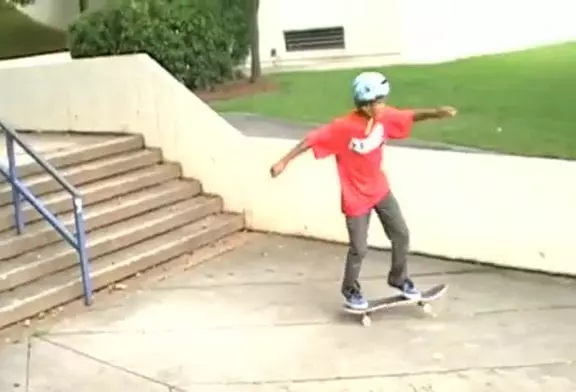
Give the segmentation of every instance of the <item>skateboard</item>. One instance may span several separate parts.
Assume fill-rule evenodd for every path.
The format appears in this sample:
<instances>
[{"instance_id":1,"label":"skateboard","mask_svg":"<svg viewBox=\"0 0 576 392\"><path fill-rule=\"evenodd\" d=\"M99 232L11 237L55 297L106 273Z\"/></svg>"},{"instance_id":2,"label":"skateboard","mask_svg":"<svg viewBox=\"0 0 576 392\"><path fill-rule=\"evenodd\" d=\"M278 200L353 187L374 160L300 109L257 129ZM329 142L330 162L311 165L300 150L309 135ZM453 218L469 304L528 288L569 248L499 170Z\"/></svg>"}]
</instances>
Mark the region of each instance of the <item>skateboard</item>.
<instances>
[{"instance_id":1,"label":"skateboard","mask_svg":"<svg viewBox=\"0 0 576 392\"><path fill-rule=\"evenodd\" d=\"M419 306L428 314L432 314L432 309L429 303L441 297L448 289L448 284L438 284L427 290L422 292L420 299L406 299L400 294L397 295L368 301L368 308L360 310L350 308L346 305L343 306L345 311L352 314L356 314L362 316L361 322L364 327L369 327L371 324L370 314L378 310L383 309L406 305L415 304Z\"/></svg>"}]
</instances>

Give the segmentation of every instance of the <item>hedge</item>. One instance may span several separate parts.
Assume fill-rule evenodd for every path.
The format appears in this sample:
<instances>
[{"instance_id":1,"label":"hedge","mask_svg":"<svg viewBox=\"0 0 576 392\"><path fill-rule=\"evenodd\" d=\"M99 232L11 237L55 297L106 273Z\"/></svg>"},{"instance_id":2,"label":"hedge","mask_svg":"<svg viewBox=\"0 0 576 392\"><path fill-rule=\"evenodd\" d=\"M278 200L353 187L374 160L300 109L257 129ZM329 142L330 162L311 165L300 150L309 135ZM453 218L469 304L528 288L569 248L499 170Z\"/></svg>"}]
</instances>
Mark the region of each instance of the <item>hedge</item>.
<instances>
[{"instance_id":1,"label":"hedge","mask_svg":"<svg viewBox=\"0 0 576 392\"><path fill-rule=\"evenodd\" d=\"M234 69L244 62L249 52L248 20L245 7L232 0L119 0L99 10L86 13L79 18L69 27L69 46L72 57L77 58L136 53L147 53L190 89L205 89L234 78Z\"/></svg>"}]
</instances>

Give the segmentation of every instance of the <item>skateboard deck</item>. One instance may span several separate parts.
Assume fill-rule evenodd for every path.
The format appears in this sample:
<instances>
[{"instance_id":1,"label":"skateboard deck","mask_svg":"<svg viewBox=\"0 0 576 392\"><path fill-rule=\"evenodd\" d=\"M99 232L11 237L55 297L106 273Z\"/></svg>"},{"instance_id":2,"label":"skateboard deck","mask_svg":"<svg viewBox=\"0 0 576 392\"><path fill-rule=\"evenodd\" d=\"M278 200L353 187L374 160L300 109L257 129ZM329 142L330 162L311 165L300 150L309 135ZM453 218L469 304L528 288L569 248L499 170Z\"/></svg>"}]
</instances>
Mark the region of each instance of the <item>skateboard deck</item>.
<instances>
[{"instance_id":1,"label":"skateboard deck","mask_svg":"<svg viewBox=\"0 0 576 392\"><path fill-rule=\"evenodd\" d=\"M415 304L419 305L427 313L433 313L429 302L433 301L441 297L448 289L448 284L438 284L429 289L422 292L420 298L416 299L406 299L400 294L397 295L368 301L368 308L360 310L351 308L346 305L343 306L346 312L362 316L362 324L367 327L371 324L370 314L381 309L385 309L400 306Z\"/></svg>"}]
</instances>

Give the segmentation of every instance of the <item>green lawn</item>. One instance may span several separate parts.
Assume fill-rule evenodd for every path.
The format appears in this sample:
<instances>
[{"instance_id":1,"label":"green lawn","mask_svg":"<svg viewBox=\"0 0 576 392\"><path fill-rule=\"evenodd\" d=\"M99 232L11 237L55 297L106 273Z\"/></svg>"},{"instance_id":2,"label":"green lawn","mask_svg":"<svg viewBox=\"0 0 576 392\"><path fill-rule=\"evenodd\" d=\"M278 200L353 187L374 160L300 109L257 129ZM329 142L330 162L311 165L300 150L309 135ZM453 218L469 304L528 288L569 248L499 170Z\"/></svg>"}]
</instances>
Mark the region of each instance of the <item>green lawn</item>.
<instances>
[{"instance_id":1,"label":"green lawn","mask_svg":"<svg viewBox=\"0 0 576 392\"><path fill-rule=\"evenodd\" d=\"M392 90L389 103L401 107L428 107L442 105L453 105L459 109L459 116L452 121L434 122L418 125L413 132L415 138L516 154L576 159L576 111L573 106L576 102L576 44L564 44L535 49L517 53L482 57L438 65L394 66L379 68L390 78ZM218 110L257 113L273 117L316 122L325 122L351 108L350 87L353 78L360 70L339 70L335 71L285 73L272 76L280 85L279 91L228 101L215 102L213 106Z\"/></svg>"},{"instance_id":2,"label":"green lawn","mask_svg":"<svg viewBox=\"0 0 576 392\"><path fill-rule=\"evenodd\" d=\"M34 21L27 16L19 12L11 6L7 6L3 0L0 0L0 60L31 55L41 54L65 50L67 46L65 32L45 26Z\"/></svg>"}]
</instances>

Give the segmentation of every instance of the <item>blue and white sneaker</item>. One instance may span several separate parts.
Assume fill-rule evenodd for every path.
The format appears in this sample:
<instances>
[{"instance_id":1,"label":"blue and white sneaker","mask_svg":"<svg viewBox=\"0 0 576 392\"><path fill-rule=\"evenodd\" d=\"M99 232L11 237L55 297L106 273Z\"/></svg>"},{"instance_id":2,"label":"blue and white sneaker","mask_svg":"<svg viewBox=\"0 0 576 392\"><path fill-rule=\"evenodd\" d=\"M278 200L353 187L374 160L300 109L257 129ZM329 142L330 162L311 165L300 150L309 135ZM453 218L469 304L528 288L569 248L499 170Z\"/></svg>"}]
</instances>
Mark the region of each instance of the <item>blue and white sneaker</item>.
<instances>
[{"instance_id":1,"label":"blue and white sneaker","mask_svg":"<svg viewBox=\"0 0 576 392\"><path fill-rule=\"evenodd\" d=\"M416 289L414 284L410 279L406 279L403 284L399 287L397 287L401 292L401 293L406 299L413 300L417 300L421 298L421 293L420 291Z\"/></svg>"},{"instance_id":2,"label":"blue and white sneaker","mask_svg":"<svg viewBox=\"0 0 576 392\"><path fill-rule=\"evenodd\" d=\"M345 302L348 307L355 310L362 310L368 308L368 302L362 295L359 290L351 290L349 293L345 294Z\"/></svg>"}]
</instances>

